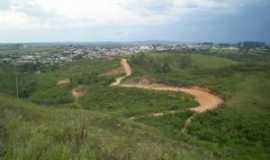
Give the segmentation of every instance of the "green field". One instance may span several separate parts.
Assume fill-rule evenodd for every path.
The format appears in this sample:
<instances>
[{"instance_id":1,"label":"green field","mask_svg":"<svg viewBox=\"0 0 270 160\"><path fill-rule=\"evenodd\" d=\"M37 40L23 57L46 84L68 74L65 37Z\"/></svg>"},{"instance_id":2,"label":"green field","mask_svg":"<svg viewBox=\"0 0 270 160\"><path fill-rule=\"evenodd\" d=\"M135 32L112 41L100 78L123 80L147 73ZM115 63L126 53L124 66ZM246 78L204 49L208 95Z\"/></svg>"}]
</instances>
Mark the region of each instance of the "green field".
<instances>
[{"instance_id":1,"label":"green field","mask_svg":"<svg viewBox=\"0 0 270 160\"><path fill-rule=\"evenodd\" d=\"M181 159L186 160L213 159L235 160L242 159L260 159L265 160L270 159L270 99L270 56L265 53L234 53L237 51L209 51L209 53L185 53L173 52L151 53L141 53L127 57L134 73L128 80L139 79L144 76L156 82L179 86L185 86L196 85L211 89L223 97L225 102L221 108L205 113L196 115L185 133L180 132L184 122L192 114L188 112L182 112L177 114L160 117L144 117L135 121L128 119L129 117L163 111L178 110L194 107L198 104L190 96L180 93L149 91L128 88L108 87L119 75L111 76L104 76L103 73L111 69L119 67L120 57L113 60L100 59L88 60L79 60L72 63L50 66L14 66L1 63L0 73L0 159L8 160L15 159L21 160L38 159L75 159L126 160L130 159L169 160ZM73 98L70 90L82 85L86 91L86 95L78 99ZM57 81L70 78L71 83L64 86L58 86ZM16 98L16 88L15 84L16 74L19 82L19 98Z\"/></svg>"}]
</instances>

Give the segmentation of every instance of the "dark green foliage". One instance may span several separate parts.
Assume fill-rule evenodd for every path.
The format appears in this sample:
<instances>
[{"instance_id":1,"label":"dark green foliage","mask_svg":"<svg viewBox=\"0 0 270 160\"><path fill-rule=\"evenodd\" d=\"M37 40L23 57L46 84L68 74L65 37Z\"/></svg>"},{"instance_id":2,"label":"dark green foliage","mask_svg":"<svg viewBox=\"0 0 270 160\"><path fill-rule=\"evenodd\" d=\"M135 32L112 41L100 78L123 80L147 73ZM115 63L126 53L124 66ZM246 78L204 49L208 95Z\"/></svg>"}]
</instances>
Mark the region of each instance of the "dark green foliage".
<instances>
[{"instance_id":1,"label":"dark green foliage","mask_svg":"<svg viewBox=\"0 0 270 160\"><path fill-rule=\"evenodd\" d=\"M262 145L266 147L270 145L270 135L268 134L270 131L270 122L267 120L270 115L269 114L259 115L244 115L232 110L228 109L223 109L221 110L207 113L203 115L199 115L196 119L192 124L189 130L190 134L198 136L200 139L217 143L224 144L229 143L233 143L247 145Z\"/></svg>"},{"instance_id":2,"label":"dark green foliage","mask_svg":"<svg viewBox=\"0 0 270 160\"><path fill-rule=\"evenodd\" d=\"M0 75L1 79L0 84L0 91L4 93L9 94L16 96L16 79L15 72L12 72L14 71L6 67L0 67ZM7 71L3 71L7 69L8 69L10 70Z\"/></svg>"},{"instance_id":3,"label":"dark green foliage","mask_svg":"<svg viewBox=\"0 0 270 160\"><path fill-rule=\"evenodd\" d=\"M101 77L99 73L93 72L94 73L89 73L78 75L74 75L76 76L72 78L72 81L73 85L96 85L107 86L114 81L114 78L110 77L102 76Z\"/></svg>"},{"instance_id":4,"label":"dark green foliage","mask_svg":"<svg viewBox=\"0 0 270 160\"><path fill-rule=\"evenodd\" d=\"M71 94L71 88L67 87L60 88L58 87L52 87L54 88L49 88L45 90L41 91L38 91L34 93L31 97L29 97L30 100L36 103L47 106L48 105L64 104L73 102L73 98Z\"/></svg>"},{"instance_id":5,"label":"dark green foliage","mask_svg":"<svg viewBox=\"0 0 270 160\"><path fill-rule=\"evenodd\" d=\"M178 62L180 67L183 69L188 68L192 66L192 61L191 54L185 54L187 55L183 55L180 60L180 62Z\"/></svg>"},{"instance_id":6,"label":"dark green foliage","mask_svg":"<svg viewBox=\"0 0 270 160\"><path fill-rule=\"evenodd\" d=\"M36 64L26 63L28 64L16 65L16 68L19 73L20 72L24 73L26 72L30 73L33 73L37 71L41 70L42 66L42 64Z\"/></svg>"},{"instance_id":7,"label":"dark green foliage","mask_svg":"<svg viewBox=\"0 0 270 160\"><path fill-rule=\"evenodd\" d=\"M144 65L146 62L146 58L147 58L143 52L142 54L134 56L133 54L131 57L131 62L138 65ZM152 61L149 62L152 63Z\"/></svg>"},{"instance_id":8,"label":"dark green foliage","mask_svg":"<svg viewBox=\"0 0 270 160\"><path fill-rule=\"evenodd\" d=\"M32 95L33 92L35 91L37 83L35 77L34 77L30 75L21 75L23 76L18 76L18 82L19 94L18 94L20 98L27 98Z\"/></svg>"}]
</instances>

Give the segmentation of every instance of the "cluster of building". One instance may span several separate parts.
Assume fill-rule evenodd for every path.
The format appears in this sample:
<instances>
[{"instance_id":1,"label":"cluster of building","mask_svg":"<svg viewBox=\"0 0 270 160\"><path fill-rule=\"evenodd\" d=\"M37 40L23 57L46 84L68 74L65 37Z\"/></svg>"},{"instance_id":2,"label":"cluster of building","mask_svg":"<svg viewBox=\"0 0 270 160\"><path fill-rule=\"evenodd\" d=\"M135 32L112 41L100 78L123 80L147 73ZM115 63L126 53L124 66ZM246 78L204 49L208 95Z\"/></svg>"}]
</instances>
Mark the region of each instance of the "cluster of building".
<instances>
[{"instance_id":1,"label":"cluster of building","mask_svg":"<svg viewBox=\"0 0 270 160\"><path fill-rule=\"evenodd\" d=\"M129 55L138 53L143 52L149 52L153 51L157 52L162 51L179 51L194 50L196 51L214 49L224 49L237 50L241 47L248 45L254 47L258 46L261 47L266 46L261 43L247 43L225 44L219 43L221 44L209 43L176 43L157 43L153 44L136 44L116 45L108 47L107 45L101 46L90 46L86 44L82 45L83 44L71 45L63 45L53 44L54 50L50 51L43 51L31 52L27 53L27 48L34 46L21 45L23 46L17 44L16 47L18 47L18 53L20 50L24 50L24 54L6 54L0 55L0 63L7 63L18 64L33 63L50 64L70 62L75 60L84 58L85 59L101 58L108 57L112 57L124 55Z\"/></svg>"}]
</instances>

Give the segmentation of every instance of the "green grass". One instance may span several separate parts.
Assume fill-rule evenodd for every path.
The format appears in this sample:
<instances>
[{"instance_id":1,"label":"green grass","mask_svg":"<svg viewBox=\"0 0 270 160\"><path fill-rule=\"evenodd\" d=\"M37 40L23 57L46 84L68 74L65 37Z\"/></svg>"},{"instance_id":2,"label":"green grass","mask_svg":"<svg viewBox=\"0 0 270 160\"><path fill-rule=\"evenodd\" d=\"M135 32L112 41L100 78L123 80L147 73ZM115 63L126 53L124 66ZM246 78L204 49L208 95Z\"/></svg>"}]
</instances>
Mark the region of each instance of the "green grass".
<instances>
[{"instance_id":1,"label":"green grass","mask_svg":"<svg viewBox=\"0 0 270 160\"><path fill-rule=\"evenodd\" d=\"M196 106L197 104L192 97L180 93L168 92L146 91L139 89L118 88L116 87L112 88L106 87L100 87L94 86L88 88L88 94L84 97L80 99L79 103L82 108L86 109L99 111L106 112L127 117L155 112L167 111L172 110L179 110L188 108Z\"/></svg>"},{"instance_id":2,"label":"green grass","mask_svg":"<svg viewBox=\"0 0 270 160\"><path fill-rule=\"evenodd\" d=\"M227 160L250 159L270 159L270 120L269 109L270 103L268 99L270 95L270 57L264 53L233 53L237 51L225 51L211 51L207 53L152 53L128 57L135 74L129 79L137 79L143 76L151 78L157 82L180 86L191 85L197 85L209 88L223 96L225 103L221 108L207 113L196 115L185 134L181 133L181 127L191 113L187 112L161 117L149 117L133 121L126 119L131 116L164 111L184 109L196 106L196 102L190 97L181 93L146 91L139 89L108 87L115 77L100 76L106 71L119 66L119 59L111 60L100 59L90 60L81 60L61 65L49 66L40 66L34 70L31 66L21 66L17 68L20 90L20 100L15 99L16 94L15 79L15 66L1 65L0 70L0 92L5 94L0 94L0 158L5 160L14 159L126 159L182 159L186 160L207 159L223 159ZM71 96L71 89L83 84L87 91L86 96L81 98L77 101ZM56 85L58 81L69 78L72 82L63 88ZM36 70L41 70L40 74L36 74Z\"/></svg>"},{"instance_id":3,"label":"green grass","mask_svg":"<svg viewBox=\"0 0 270 160\"><path fill-rule=\"evenodd\" d=\"M225 100L224 106L220 109L196 116L188 130L188 134L199 139L194 143L199 143L199 141L210 142L207 146L211 146L210 143L219 145L219 147L214 147L217 151L218 155L225 159L269 159L270 153L269 147L270 131L269 111L270 101L268 100L270 83L269 79L270 74L269 69L268 57L265 56L262 64L257 57L252 61L253 55L236 55L233 59L231 54L227 53L222 55L192 55L190 63L186 68L177 67L177 63L182 62L176 57L182 57L188 55L179 53L179 54L164 55L153 57L146 55L140 57L144 63L138 65L133 59L136 57L131 57L132 66L138 71L136 77L149 75L158 81L165 83L177 85L198 85L207 87L215 91L224 96ZM143 119L144 123L160 128L168 137L176 137L168 134L168 130L179 130L179 127L172 122L179 122L179 117L164 117L156 121L150 118ZM163 72L155 72L153 63L156 62L162 64L168 63L170 70ZM235 150L229 156L225 156L230 150L231 147ZM242 59L250 59L247 61Z\"/></svg>"},{"instance_id":4,"label":"green grass","mask_svg":"<svg viewBox=\"0 0 270 160\"><path fill-rule=\"evenodd\" d=\"M230 66L238 64L236 61L231 61L233 60L218 57L203 55L199 54L195 54L191 56L192 60L192 63L193 67L199 68L202 69L217 69L221 68L230 67Z\"/></svg>"},{"instance_id":5,"label":"green grass","mask_svg":"<svg viewBox=\"0 0 270 160\"><path fill-rule=\"evenodd\" d=\"M204 136L203 137L216 142L220 140L222 143L229 142L241 143L249 145L254 144L260 144L266 147L270 145L270 134L269 136L270 128L269 118L270 114L270 101L266 98L270 96L269 90L270 88L270 84L267 79L258 76L257 74L255 78L253 75L249 77L239 85L239 90L231 98L226 101L224 108L221 109L214 112L210 112L200 116L197 119L192 125L190 132L194 135ZM220 124L222 124L222 128L221 129ZM200 125L205 127L199 127Z\"/></svg>"},{"instance_id":6,"label":"green grass","mask_svg":"<svg viewBox=\"0 0 270 160\"><path fill-rule=\"evenodd\" d=\"M183 142L179 142L168 139L161 135L157 129L122 119L115 118L103 113L83 110L45 108L43 108L34 104L1 95L0 98L0 113L1 117L0 126L1 133L0 136L0 156L2 160L17 159L91 159L144 159L146 158L151 160L160 159L199 159L202 154L204 157L213 158L210 152L199 147L193 147Z\"/></svg>"},{"instance_id":7,"label":"green grass","mask_svg":"<svg viewBox=\"0 0 270 160\"><path fill-rule=\"evenodd\" d=\"M149 117L138 119L138 121L155 127L161 130L161 131L165 136L175 138L173 139L180 140L180 142L183 138L183 133L181 133L181 131L184 126L185 122L193 113L189 112L184 112L180 113L159 117Z\"/></svg>"},{"instance_id":8,"label":"green grass","mask_svg":"<svg viewBox=\"0 0 270 160\"><path fill-rule=\"evenodd\" d=\"M18 66L17 69L14 66L1 64L0 71L1 80L0 83L0 91L3 93L9 94L16 97L16 72L18 77L19 96L25 98L29 99L37 103L42 104L48 105L53 104L64 104L73 101L71 97L71 89L80 85L90 85L92 84L106 86L110 84L114 79L114 77L103 77L99 75L108 70L119 66L119 58L112 61L101 59L94 60L80 60L75 62L62 65L46 66L42 66L36 69L31 70L37 66L34 65L28 68L27 66ZM57 86L57 82L64 79L71 79L72 83L64 87ZM22 94L23 90L30 92L26 95ZM41 71L41 73L36 73L37 71Z\"/></svg>"}]
</instances>

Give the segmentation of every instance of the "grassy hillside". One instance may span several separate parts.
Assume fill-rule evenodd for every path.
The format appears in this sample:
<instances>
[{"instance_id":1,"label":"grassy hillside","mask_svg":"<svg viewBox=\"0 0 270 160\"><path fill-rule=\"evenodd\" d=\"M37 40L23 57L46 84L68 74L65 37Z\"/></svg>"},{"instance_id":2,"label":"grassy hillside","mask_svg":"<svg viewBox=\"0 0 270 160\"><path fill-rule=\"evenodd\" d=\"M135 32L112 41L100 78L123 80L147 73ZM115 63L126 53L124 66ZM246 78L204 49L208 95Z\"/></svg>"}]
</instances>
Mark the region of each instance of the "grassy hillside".
<instances>
[{"instance_id":1,"label":"grassy hillside","mask_svg":"<svg viewBox=\"0 0 270 160\"><path fill-rule=\"evenodd\" d=\"M13 159L111 159L123 160L130 159L157 159L172 160L179 159L183 160L212 159L236 160L241 159L270 159L270 118L269 111L270 102L268 98L270 94L270 58L266 55L243 54L227 52L197 54L193 53L151 53L139 54L128 57L134 73L129 79L147 78L157 82L180 86L193 85L203 86L212 90L223 96L225 103L220 109L205 113L196 115L186 133L181 132L184 122L192 113L184 112L173 115L169 115L162 117L146 117L133 121L127 118L136 115L145 115L149 113L182 109L193 107L198 104L189 96L179 93L162 92L123 88L109 87L114 78L121 75L107 76L102 75L107 71L119 67L119 59L109 60L105 59L81 60L69 64L50 66L21 66L17 67L6 65L0 65L0 159L8 160ZM81 85L86 91L86 95L78 99L72 97L71 90ZM16 88L15 84L16 75L18 76L19 92L20 100L16 99ZM58 81L67 79L71 82L62 86L57 85Z\"/></svg>"},{"instance_id":2,"label":"grassy hillside","mask_svg":"<svg viewBox=\"0 0 270 160\"><path fill-rule=\"evenodd\" d=\"M237 59L232 60L230 56L222 55L214 56L206 55L172 54L170 55L150 56L142 54L136 57L131 57L132 66L137 69L137 77L150 75L155 79L162 82L177 85L198 85L205 86L224 96L225 100L224 106L220 109L196 116L193 121L188 131L189 135L196 137L200 140L214 143L219 145L220 151L223 149L225 157L235 159L268 159L270 155L269 149L270 143L270 120L269 112L270 101L266 98L270 96L270 80L269 63L259 63L255 58L252 64L241 60L237 62ZM169 116L156 119L146 119L142 120L145 124L150 124L161 129L166 135L172 132L168 132L168 128L175 128L172 130L179 130L179 124L183 123L179 118L179 116ZM162 72L156 72L155 63L166 65L170 68ZM182 61L183 58L191 59L188 64ZM181 67L181 63L186 65L189 67ZM177 133L171 136L177 138ZM141 65L136 62L144 62ZM266 56L264 61L267 62ZM245 55L246 59L249 56ZM143 59L139 61L137 59Z\"/></svg>"},{"instance_id":3,"label":"grassy hillside","mask_svg":"<svg viewBox=\"0 0 270 160\"><path fill-rule=\"evenodd\" d=\"M152 160L159 159L200 159L201 154L210 159L213 158L210 152L199 147L192 146L186 143L172 140L163 136L158 129L124 119L113 117L108 114L84 110L46 108L27 102L15 99L1 94L0 99L0 115L1 119L0 124L0 155L1 159L58 159L124 159L148 159Z\"/></svg>"}]
</instances>

